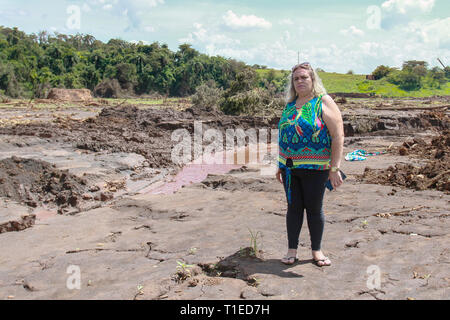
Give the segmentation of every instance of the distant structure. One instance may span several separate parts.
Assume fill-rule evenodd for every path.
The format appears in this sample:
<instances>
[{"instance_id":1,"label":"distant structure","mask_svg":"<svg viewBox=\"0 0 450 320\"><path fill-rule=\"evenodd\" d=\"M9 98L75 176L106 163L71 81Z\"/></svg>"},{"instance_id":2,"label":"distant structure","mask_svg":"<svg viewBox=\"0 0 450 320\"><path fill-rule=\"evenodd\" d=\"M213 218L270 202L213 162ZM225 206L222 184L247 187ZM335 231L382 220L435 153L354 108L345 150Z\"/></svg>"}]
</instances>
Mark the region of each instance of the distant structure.
<instances>
[{"instance_id":1,"label":"distant structure","mask_svg":"<svg viewBox=\"0 0 450 320\"><path fill-rule=\"evenodd\" d=\"M376 80L374 75L366 75L366 80Z\"/></svg>"},{"instance_id":2,"label":"distant structure","mask_svg":"<svg viewBox=\"0 0 450 320\"><path fill-rule=\"evenodd\" d=\"M56 88L52 88L49 92L47 96L47 100L48 99L63 101L82 102L91 101L92 99L91 91L88 89L68 89Z\"/></svg>"}]
</instances>

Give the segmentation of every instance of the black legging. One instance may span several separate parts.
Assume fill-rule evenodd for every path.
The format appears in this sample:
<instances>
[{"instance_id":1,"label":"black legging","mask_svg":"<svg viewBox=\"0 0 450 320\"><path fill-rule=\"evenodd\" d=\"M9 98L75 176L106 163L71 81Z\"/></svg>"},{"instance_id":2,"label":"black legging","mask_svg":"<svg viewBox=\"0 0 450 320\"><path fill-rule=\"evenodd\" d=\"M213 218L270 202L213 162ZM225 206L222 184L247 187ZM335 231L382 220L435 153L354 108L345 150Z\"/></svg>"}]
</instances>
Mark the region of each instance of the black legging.
<instances>
[{"instance_id":1,"label":"black legging","mask_svg":"<svg viewBox=\"0 0 450 320\"><path fill-rule=\"evenodd\" d=\"M325 219L322 208L324 192L325 192L325 184L328 178L329 170L292 169L291 170L291 204L288 203L288 209L286 219L288 242L289 249L297 249L300 232L303 223L304 209L306 209L308 226L310 233L311 245L311 249L315 251L320 251ZM282 169L282 175L283 185L286 193L285 170Z\"/></svg>"}]
</instances>

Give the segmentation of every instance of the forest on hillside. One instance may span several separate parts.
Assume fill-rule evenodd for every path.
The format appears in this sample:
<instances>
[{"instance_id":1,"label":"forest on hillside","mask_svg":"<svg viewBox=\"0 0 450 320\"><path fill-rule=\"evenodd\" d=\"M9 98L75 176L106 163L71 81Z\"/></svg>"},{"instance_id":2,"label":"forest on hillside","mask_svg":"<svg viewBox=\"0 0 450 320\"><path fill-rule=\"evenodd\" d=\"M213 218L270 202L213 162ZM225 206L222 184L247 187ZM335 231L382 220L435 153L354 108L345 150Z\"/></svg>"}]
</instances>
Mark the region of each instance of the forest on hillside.
<instances>
[{"instance_id":1,"label":"forest on hillside","mask_svg":"<svg viewBox=\"0 0 450 320\"><path fill-rule=\"evenodd\" d=\"M48 91L52 88L78 89L83 88L90 89L96 97L109 98L119 98L150 95L159 95L175 97L191 96L193 103L208 108L220 109L227 114L250 113L264 108L275 109L280 108L284 105L283 94L287 84L289 71L272 69L258 65L251 66L234 59L203 54L193 48L188 44L181 44L176 52L171 51L166 44L155 42L149 44L128 42L121 39L112 39L105 43L88 34L67 35L42 31L37 34L27 34L19 29L0 26L0 96L6 96L10 98L46 98ZM328 73L319 68L316 69L329 92L356 92L380 96L427 96L439 94L448 95L449 90L450 68L429 67L428 62L412 60L404 62L401 69L382 65L377 67L372 73L375 80L365 80L364 75L354 75L351 70L346 74Z\"/></svg>"},{"instance_id":2,"label":"forest on hillside","mask_svg":"<svg viewBox=\"0 0 450 320\"><path fill-rule=\"evenodd\" d=\"M237 78L243 78L254 86L271 88L275 91L281 92L285 85L285 75L276 76L274 72L269 72L263 79L253 68L243 62L218 56L208 56L197 51L188 44L181 44L176 52L172 52L167 45L156 42L150 44L132 43L119 39L111 39L106 44L90 35L76 34L77 35L51 34L45 31L29 35L15 28L0 27L0 94L11 97L40 98L45 97L48 90L53 87L66 88L87 88L95 92L105 86L114 88L116 93L141 95L158 93L163 95L178 96L192 95L198 86L207 82L224 90L229 89Z\"/></svg>"}]
</instances>

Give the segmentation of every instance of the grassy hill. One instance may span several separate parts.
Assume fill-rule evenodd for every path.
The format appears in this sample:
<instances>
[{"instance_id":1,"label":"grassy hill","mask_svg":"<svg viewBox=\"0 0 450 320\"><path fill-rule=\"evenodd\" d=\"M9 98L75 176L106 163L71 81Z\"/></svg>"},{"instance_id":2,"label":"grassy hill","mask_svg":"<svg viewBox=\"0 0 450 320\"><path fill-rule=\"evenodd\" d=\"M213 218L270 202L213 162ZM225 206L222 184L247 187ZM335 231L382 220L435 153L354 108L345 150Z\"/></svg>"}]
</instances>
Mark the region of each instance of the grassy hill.
<instances>
[{"instance_id":1,"label":"grassy hill","mask_svg":"<svg viewBox=\"0 0 450 320\"><path fill-rule=\"evenodd\" d=\"M366 80L365 75L332 73L326 72L318 72L319 75L328 93L342 92L345 93L372 93L384 97L426 97L436 95L450 95L450 82L448 82L439 89L424 86L419 90L409 91L401 90L398 86L388 82L386 79L374 80ZM283 78L289 76L289 71L284 70L262 69L257 69L256 72L261 77L268 78L270 71L277 82L277 83L281 83Z\"/></svg>"},{"instance_id":2,"label":"grassy hill","mask_svg":"<svg viewBox=\"0 0 450 320\"><path fill-rule=\"evenodd\" d=\"M319 77L321 78L324 85L328 93L341 92L361 92L358 88L359 83L365 80L365 75L355 75L334 73L318 72Z\"/></svg>"},{"instance_id":3,"label":"grassy hill","mask_svg":"<svg viewBox=\"0 0 450 320\"><path fill-rule=\"evenodd\" d=\"M329 93L338 92L348 92L371 93L385 97L426 97L436 95L450 95L450 82L448 82L439 89L434 88L430 88L426 86L418 90L409 91L401 90L398 86L388 82L386 79L374 80L365 80L365 75L351 75L334 73L318 72L321 78L325 87Z\"/></svg>"}]
</instances>

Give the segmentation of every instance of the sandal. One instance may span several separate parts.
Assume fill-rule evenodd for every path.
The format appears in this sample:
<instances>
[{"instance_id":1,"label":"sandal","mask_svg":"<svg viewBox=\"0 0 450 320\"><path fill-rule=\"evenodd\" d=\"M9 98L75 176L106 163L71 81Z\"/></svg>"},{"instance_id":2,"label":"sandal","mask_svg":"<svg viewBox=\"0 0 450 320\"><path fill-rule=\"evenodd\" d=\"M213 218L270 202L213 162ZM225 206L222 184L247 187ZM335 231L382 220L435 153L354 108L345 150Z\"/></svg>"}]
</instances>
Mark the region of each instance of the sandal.
<instances>
[{"instance_id":1,"label":"sandal","mask_svg":"<svg viewBox=\"0 0 450 320\"><path fill-rule=\"evenodd\" d=\"M324 257L326 258L315 260L317 259L313 259L315 264L319 267L328 266L332 265L331 264L331 262L328 257ZM325 261L329 260L329 264L325 263ZM324 264L319 264L319 262L321 262Z\"/></svg>"},{"instance_id":2,"label":"sandal","mask_svg":"<svg viewBox=\"0 0 450 320\"><path fill-rule=\"evenodd\" d=\"M281 259L281 261L282 263L287 265L291 265L293 264L298 260L297 257L293 256L286 256Z\"/></svg>"}]
</instances>

